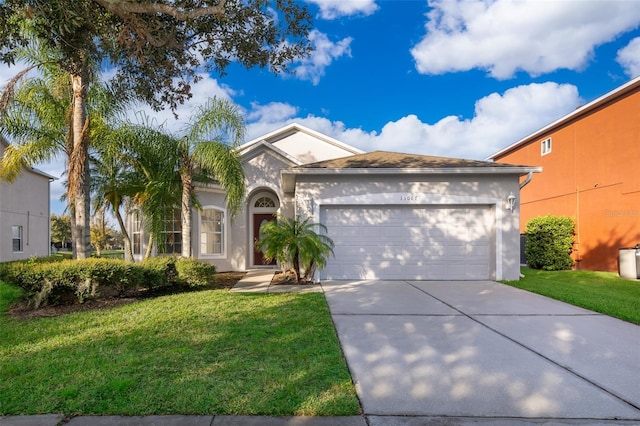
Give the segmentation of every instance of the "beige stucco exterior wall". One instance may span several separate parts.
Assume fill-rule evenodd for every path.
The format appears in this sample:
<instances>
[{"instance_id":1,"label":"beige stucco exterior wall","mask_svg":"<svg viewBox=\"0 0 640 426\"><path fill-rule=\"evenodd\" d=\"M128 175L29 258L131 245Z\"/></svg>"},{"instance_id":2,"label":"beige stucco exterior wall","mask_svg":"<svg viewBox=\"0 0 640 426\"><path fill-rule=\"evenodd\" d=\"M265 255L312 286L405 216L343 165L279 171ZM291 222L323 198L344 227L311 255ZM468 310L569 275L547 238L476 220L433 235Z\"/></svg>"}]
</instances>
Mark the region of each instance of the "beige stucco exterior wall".
<instances>
[{"instance_id":1,"label":"beige stucco exterior wall","mask_svg":"<svg viewBox=\"0 0 640 426\"><path fill-rule=\"evenodd\" d=\"M49 209L50 205L49 178L40 174L27 170L22 173L13 183L0 182L0 262L30 258L36 256L46 256L50 255ZM13 253L13 241L12 226L22 226L23 236L22 252ZM0 156L3 150L0 145Z\"/></svg>"},{"instance_id":2,"label":"beige stucco exterior wall","mask_svg":"<svg viewBox=\"0 0 640 426\"><path fill-rule=\"evenodd\" d=\"M311 215L315 221L320 221L320 212L323 206L332 205L351 205L355 206L372 205L459 205L487 206L493 213L495 220L491 235L495 255L490 259L492 270L492 278L500 280L518 280L520 271L519 258L519 210L517 206L513 213L506 209L506 200L509 194L518 195L519 188L518 175L470 175L466 174L430 175L400 174L390 176L359 174L352 175L323 174L319 175L302 175L297 177L296 186L296 198L311 198L313 212L307 209L306 214Z\"/></svg>"},{"instance_id":3,"label":"beige stucco exterior wall","mask_svg":"<svg viewBox=\"0 0 640 426\"><path fill-rule=\"evenodd\" d=\"M236 270L241 271L253 268L260 265L253 265L253 224L252 220L253 208L256 198L265 195L271 196L276 202L275 214L293 215L295 204L293 197L282 192L280 184L280 173L282 169L291 167L292 163L269 149L258 149L242 161L245 174L246 196L243 210L232 219L226 210L225 192L218 188L204 188L198 189L198 198L202 207L219 209L225 211L225 228L224 249L222 255L207 255L201 253L200 244L200 212L193 208L192 235L193 245L192 249L193 257L216 265L218 271Z\"/></svg>"}]
</instances>

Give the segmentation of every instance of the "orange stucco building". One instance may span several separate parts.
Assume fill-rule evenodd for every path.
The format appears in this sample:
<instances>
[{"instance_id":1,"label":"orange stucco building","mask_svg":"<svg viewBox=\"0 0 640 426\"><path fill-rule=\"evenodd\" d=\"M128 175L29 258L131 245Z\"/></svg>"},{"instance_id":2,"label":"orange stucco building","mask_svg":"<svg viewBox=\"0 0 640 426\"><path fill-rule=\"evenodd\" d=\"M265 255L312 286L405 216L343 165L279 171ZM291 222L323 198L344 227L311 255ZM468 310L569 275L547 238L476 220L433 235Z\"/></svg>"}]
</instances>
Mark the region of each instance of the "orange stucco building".
<instances>
[{"instance_id":1,"label":"orange stucco building","mask_svg":"<svg viewBox=\"0 0 640 426\"><path fill-rule=\"evenodd\" d=\"M523 233L527 222L531 218L548 214L568 216L576 220L574 253L575 269L617 271L618 248L633 247L640 242L640 76L624 85L589 103L491 156L494 161L522 165L540 166L544 169L520 190L520 228Z\"/></svg>"}]
</instances>

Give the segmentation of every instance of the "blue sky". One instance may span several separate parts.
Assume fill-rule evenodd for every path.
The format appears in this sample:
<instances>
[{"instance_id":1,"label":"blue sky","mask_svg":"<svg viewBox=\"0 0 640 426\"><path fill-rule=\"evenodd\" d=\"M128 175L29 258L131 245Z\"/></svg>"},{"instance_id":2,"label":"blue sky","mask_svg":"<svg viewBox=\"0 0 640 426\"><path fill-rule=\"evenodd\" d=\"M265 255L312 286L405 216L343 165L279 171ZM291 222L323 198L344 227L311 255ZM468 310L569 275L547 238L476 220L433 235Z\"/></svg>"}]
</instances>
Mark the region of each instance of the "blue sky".
<instances>
[{"instance_id":1,"label":"blue sky","mask_svg":"<svg viewBox=\"0 0 640 426\"><path fill-rule=\"evenodd\" d=\"M224 97L238 104L245 113L249 140L292 122L297 122L367 151L382 150L475 159L483 159L565 114L640 75L640 4L635 0L405 0L306 0L315 20L312 40L316 50L307 60L293 64L293 74L276 76L266 70L256 69L248 70L232 65L225 76L207 75L195 88L192 101L178 110L179 120L175 122L170 112L155 113L143 106L139 107L177 131L193 106L203 103L209 95ZM54 163L39 166L43 170L60 177L64 164ZM2 67L0 71L0 85L16 71ZM60 181L51 186L54 200L61 192ZM60 204L53 201L52 211L61 212Z\"/></svg>"}]
</instances>

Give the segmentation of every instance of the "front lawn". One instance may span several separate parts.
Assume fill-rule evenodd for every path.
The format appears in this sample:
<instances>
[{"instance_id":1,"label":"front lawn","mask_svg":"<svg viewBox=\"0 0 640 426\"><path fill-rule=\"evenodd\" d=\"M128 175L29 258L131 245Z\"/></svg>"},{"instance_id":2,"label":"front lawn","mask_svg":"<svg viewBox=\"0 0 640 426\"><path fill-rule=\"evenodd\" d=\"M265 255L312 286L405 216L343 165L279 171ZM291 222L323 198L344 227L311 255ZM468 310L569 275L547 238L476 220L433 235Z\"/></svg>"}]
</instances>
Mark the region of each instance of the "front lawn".
<instances>
[{"instance_id":1,"label":"front lawn","mask_svg":"<svg viewBox=\"0 0 640 426\"><path fill-rule=\"evenodd\" d=\"M640 325L640 281L620 278L616 273L585 271L543 271L526 268L522 268L522 273L526 276L518 281L504 282L509 285L543 295L594 311L635 323Z\"/></svg>"},{"instance_id":2,"label":"front lawn","mask_svg":"<svg viewBox=\"0 0 640 426\"><path fill-rule=\"evenodd\" d=\"M20 295L16 288L0 282L0 415L63 413L67 415L227 414L262 415L356 415L359 411L358 401L322 294L242 294L219 290L192 292L149 299L110 309L73 313L54 318L14 319L4 315L9 303Z\"/></svg>"}]
</instances>

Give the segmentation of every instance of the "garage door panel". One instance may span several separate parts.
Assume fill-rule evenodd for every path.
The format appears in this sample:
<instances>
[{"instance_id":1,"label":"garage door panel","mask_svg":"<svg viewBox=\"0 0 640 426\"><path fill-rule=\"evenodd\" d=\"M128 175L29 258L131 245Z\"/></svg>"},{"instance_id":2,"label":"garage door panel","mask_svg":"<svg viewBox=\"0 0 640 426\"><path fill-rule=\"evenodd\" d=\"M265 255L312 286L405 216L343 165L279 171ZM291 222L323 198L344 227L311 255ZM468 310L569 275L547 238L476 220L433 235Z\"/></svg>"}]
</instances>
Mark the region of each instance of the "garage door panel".
<instances>
[{"instance_id":1,"label":"garage door panel","mask_svg":"<svg viewBox=\"0 0 640 426\"><path fill-rule=\"evenodd\" d=\"M339 226L341 227L336 227L336 231L338 231L338 236L341 237L348 237L346 238L354 237L358 237L362 235L362 228L357 226Z\"/></svg>"},{"instance_id":2,"label":"garage door panel","mask_svg":"<svg viewBox=\"0 0 640 426\"><path fill-rule=\"evenodd\" d=\"M453 208L421 206L359 207L324 207L321 213L321 220L327 227L329 236L335 243L335 257L330 259L321 274L324 279L480 279L488 279L490 275L489 261L491 246L489 239L490 210L485 207Z\"/></svg>"}]
</instances>

